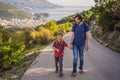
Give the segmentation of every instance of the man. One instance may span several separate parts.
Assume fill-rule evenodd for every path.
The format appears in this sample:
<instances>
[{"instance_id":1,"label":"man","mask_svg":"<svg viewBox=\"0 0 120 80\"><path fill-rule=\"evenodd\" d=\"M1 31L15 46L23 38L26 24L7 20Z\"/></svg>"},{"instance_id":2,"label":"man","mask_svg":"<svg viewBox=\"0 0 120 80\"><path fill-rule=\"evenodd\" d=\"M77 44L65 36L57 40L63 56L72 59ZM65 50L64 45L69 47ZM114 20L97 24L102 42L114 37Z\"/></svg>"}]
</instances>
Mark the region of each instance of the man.
<instances>
[{"instance_id":1,"label":"man","mask_svg":"<svg viewBox=\"0 0 120 80\"><path fill-rule=\"evenodd\" d=\"M71 75L73 77L77 76L76 75L77 68L76 70L77 66L78 56L79 55L80 60L79 64L80 62L79 67L79 73L83 74L84 73L83 69L84 59L84 48L88 50L89 49L88 40L88 34L89 28L87 24L83 22L82 16L78 14L78 15L75 16L75 23L72 28L72 33L70 47L73 48L73 53L74 57L73 62L73 71Z\"/></svg>"}]
</instances>

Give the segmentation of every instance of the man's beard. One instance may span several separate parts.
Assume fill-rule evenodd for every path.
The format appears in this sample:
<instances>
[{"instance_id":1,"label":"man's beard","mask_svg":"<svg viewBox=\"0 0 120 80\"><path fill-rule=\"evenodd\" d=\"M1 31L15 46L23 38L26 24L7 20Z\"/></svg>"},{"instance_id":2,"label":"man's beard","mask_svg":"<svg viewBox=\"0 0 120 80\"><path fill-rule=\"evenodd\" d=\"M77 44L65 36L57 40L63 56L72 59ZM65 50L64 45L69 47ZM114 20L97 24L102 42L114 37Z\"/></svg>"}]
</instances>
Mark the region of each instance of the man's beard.
<instances>
[{"instance_id":1,"label":"man's beard","mask_svg":"<svg viewBox=\"0 0 120 80\"><path fill-rule=\"evenodd\" d=\"M77 22L75 23L80 24L81 22L81 21L77 23Z\"/></svg>"}]
</instances>

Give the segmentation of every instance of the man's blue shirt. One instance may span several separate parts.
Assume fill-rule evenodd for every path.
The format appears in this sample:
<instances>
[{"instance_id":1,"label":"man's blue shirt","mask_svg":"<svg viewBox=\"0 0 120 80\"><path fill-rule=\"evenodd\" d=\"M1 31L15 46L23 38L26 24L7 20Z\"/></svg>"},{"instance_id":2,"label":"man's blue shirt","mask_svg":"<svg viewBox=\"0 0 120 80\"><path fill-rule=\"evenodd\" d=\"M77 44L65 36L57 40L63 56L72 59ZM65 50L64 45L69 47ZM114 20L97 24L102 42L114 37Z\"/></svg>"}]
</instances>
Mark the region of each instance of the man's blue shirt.
<instances>
[{"instance_id":1,"label":"man's blue shirt","mask_svg":"<svg viewBox=\"0 0 120 80\"><path fill-rule=\"evenodd\" d=\"M80 25L77 24L73 25L72 30L73 33L74 31L74 37L73 44L79 46L84 46L85 45L86 37L86 32L90 31L89 30L89 26L85 23L83 23Z\"/></svg>"}]
</instances>

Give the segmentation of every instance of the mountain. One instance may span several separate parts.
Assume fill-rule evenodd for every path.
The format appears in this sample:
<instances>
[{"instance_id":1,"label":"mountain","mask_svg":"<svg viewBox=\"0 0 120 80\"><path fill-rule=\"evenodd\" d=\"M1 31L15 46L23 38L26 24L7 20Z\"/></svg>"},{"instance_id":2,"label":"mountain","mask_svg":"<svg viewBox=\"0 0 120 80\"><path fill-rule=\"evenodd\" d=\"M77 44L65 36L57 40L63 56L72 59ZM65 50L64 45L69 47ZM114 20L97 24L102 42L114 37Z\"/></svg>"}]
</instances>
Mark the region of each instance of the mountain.
<instances>
[{"instance_id":1,"label":"mountain","mask_svg":"<svg viewBox=\"0 0 120 80\"><path fill-rule=\"evenodd\" d=\"M7 3L9 3L17 7L18 8L24 9L29 8L30 9L43 8L51 8L62 7L51 3L46 0L0 0L1 1Z\"/></svg>"},{"instance_id":2,"label":"mountain","mask_svg":"<svg viewBox=\"0 0 120 80\"><path fill-rule=\"evenodd\" d=\"M31 18L32 15L25 12L21 10L10 4L6 4L2 2L0 2L0 18L2 19L6 19L17 18L21 19L26 18Z\"/></svg>"}]
</instances>

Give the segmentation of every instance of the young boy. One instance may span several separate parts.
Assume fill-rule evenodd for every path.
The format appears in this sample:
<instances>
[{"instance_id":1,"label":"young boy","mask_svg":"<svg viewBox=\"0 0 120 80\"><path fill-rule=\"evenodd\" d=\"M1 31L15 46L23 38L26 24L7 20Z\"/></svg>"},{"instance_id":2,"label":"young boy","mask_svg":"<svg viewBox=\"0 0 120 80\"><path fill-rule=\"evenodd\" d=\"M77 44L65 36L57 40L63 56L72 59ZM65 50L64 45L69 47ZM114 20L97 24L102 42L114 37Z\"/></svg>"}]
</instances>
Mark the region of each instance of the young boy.
<instances>
[{"instance_id":1,"label":"young boy","mask_svg":"<svg viewBox=\"0 0 120 80\"><path fill-rule=\"evenodd\" d=\"M64 47L68 47L67 43L62 39L63 35L63 34L59 32L57 35L57 39L54 41L53 45L54 53L54 57L55 61L56 71L54 72L58 73L59 70L59 76L62 77L63 75L62 70L63 72L63 59L64 51ZM58 66L58 62L59 64L59 69Z\"/></svg>"}]
</instances>

